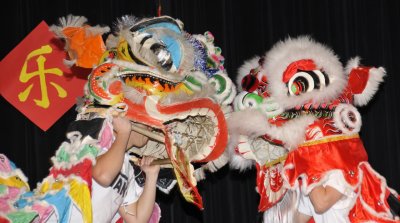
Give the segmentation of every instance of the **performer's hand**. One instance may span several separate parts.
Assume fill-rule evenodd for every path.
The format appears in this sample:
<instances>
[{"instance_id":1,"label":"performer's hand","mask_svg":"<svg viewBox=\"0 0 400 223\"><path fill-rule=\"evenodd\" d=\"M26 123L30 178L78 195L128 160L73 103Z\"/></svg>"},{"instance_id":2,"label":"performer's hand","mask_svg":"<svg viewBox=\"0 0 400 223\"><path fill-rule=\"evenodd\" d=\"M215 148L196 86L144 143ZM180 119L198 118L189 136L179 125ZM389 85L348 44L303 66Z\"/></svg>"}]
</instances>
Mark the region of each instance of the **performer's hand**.
<instances>
[{"instance_id":1,"label":"performer's hand","mask_svg":"<svg viewBox=\"0 0 400 223\"><path fill-rule=\"evenodd\" d=\"M129 120L123 117L121 117L117 116L113 118L112 122L115 133L116 131L117 137L120 134L129 134L131 131L131 124Z\"/></svg>"},{"instance_id":2,"label":"performer's hand","mask_svg":"<svg viewBox=\"0 0 400 223\"><path fill-rule=\"evenodd\" d=\"M149 139L148 137L144 135L133 130L132 130L130 139L128 147L130 148L130 147L134 146L138 148L142 147L147 144L147 143ZM151 128L145 125L137 123L135 123L136 126L145 129L150 130Z\"/></svg>"},{"instance_id":3,"label":"performer's hand","mask_svg":"<svg viewBox=\"0 0 400 223\"><path fill-rule=\"evenodd\" d=\"M139 165L141 168L144 173L145 171L146 177L146 179L151 178L157 178L160 170L160 165L151 165L151 164L154 159L154 157L149 157L145 156L140 160L139 161Z\"/></svg>"},{"instance_id":4,"label":"performer's hand","mask_svg":"<svg viewBox=\"0 0 400 223\"><path fill-rule=\"evenodd\" d=\"M117 136L121 134L130 134L129 141L127 144L127 149L129 149L134 146L139 148L145 145L148 141L148 137L141 134L132 130L132 124L130 120L124 117L117 116L113 118L113 127L115 132ZM135 125L140 126L143 128L148 128L147 126L139 124Z\"/></svg>"}]
</instances>

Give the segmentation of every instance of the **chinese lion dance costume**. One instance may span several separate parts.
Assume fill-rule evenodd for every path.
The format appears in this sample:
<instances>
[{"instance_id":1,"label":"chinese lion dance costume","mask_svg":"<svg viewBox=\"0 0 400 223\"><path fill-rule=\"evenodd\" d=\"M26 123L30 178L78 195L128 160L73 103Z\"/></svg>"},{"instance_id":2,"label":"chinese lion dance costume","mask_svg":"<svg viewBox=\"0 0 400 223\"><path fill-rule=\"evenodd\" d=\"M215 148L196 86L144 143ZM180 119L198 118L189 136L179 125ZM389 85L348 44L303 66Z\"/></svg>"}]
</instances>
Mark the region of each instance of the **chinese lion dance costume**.
<instances>
[{"instance_id":1,"label":"chinese lion dance costume","mask_svg":"<svg viewBox=\"0 0 400 223\"><path fill-rule=\"evenodd\" d=\"M331 208L344 209L345 222L399 222L399 194L387 186L385 178L378 174L369 164L367 154L358 133L361 127L361 117L356 107L366 105L376 92L385 75L385 69L362 66L358 57L351 59L345 68L332 50L306 36L296 38L289 38L278 43L262 57L255 57L247 61L240 67L237 82L239 92L234 101L235 110L228 119L230 136L229 150L231 167L244 170L250 167L255 163L257 171L257 191L260 196L259 211L264 213L264 222L295 222L294 217L301 199L308 196L315 187L326 185L334 179L334 187L345 196ZM328 219L328 222L338 222L337 219Z\"/></svg>"},{"instance_id":2,"label":"chinese lion dance costume","mask_svg":"<svg viewBox=\"0 0 400 223\"><path fill-rule=\"evenodd\" d=\"M45 222L49 213L56 212L59 222L67 222L70 207L77 208L82 214L83 222L92 222L90 197L91 179L91 169L100 148L110 144L112 137L112 119L114 115L127 116L132 122L132 129L148 136L152 139L143 148L130 148L132 162L145 155L156 157L162 165L162 170L172 170L172 176L159 180L157 187L167 194L177 183L185 199L202 209L202 200L196 186L197 181L205 178L205 170L213 172L228 163L228 156L224 152L228 139L225 115L230 113L230 105L236 93L235 86L228 77L223 66L224 59L219 47L214 46L214 37L210 32L200 35L192 35L184 31L182 21L166 16L138 19L132 16L124 16L116 22L115 32L109 35L106 41L102 40L102 35L110 31L110 27L89 26L83 16L69 16L60 19L60 24L51 27L57 36L65 40L69 59L65 61L66 65L92 69L84 90L84 97L78 101L77 109L78 113L77 118L68 128L66 138L52 158L53 165L50 170L49 176L44 179L33 192L29 192L25 177L19 177L25 180L16 184L9 184L7 188L11 195L6 200L8 214L0 215L0 219L6 222L28 222L32 221ZM2 168L6 176L0 175L3 179L8 179L15 171L10 168ZM148 128L141 128L144 124Z\"/></svg>"}]
</instances>

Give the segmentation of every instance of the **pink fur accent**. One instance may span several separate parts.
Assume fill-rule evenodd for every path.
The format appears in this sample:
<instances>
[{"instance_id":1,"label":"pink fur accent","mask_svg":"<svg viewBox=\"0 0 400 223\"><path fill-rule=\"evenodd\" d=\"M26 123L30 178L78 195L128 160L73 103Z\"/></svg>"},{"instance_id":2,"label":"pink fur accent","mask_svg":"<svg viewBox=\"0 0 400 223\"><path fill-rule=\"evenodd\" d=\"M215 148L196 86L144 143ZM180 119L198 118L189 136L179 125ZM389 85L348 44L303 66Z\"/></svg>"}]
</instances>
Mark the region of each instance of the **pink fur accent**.
<instances>
[{"instance_id":1,"label":"pink fur accent","mask_svg":"<svg viewBox=\"0 0 400 223\"><path fill-rule=\"evenodd\" d=\"M1 194L0 195L0 213L6 213L11 211L12 209L12 203L19 198L20 194L22 193L21 189L14 187L7 187L6 192L7 193Z\"/></svg>"},{"instance_id":2,"label":"pink fur accent","mask_svg":"<svg viewBox=\"0 0 400 223\"><path fill-rule=\"evenodd\" d=\"M0 154L0 172L6 172L4 173L11 172L12 170L12 168L8 159L4 154Z\"/></svg>"},{"instance_id":3,"label":"pink fur accent","mask_svg":"<svg viewBox=\"0 0 400 223\"><path fill-rule=\"evenodd\" d=\"M154 205L153 211L148 223L158 223L161 217L161 210L158 204L156 202Z\"/></svg>"},{"instance_id":4,"label":"pink fur accent","mask_svg":"<svg viewBox=\"0 0 400 223\"><path fill-rule=\"evenodd\" d=\"M40 221L41 221L45 222L54 211L53 207L50 205L44 203L46 202L41 203L37 202L33 204L32 209L32 210L36 211L39 215Z\"/></svg>"},{"instance_id":5,"label":"pink fur accent","mask_svg":"<svg viewBox=\"0 0 400 223\"><path fill-rule=\"evenodd\" d=\"M110 148L113 140L113 132L112 128L109 123L105 123L105 126L102 132L101 131L100 141L99 145L103 148Z\"/></svg>"}]
</instances>

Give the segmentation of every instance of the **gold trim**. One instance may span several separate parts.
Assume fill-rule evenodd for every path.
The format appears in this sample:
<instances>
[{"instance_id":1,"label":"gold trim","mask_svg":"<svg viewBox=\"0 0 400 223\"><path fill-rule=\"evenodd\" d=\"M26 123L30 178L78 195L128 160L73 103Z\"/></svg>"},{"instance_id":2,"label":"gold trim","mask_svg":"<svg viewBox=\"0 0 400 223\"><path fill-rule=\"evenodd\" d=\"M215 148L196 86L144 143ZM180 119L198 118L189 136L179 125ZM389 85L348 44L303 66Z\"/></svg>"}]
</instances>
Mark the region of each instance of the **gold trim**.
<instances>
[{"instance_id":1,"label":"gold trim","mask_svg":"<svg viewBox=\"0 0 400 223\"><path fill-rule=\"evenodd\" d=\"M276 159L266 163L265 165L266 167L267 168L271 167L277 164L286 160L287 156L287 154L284 155Z\"/></svg>"},{"instance_id":2,"label":"gold trim","mask_svg":"<svg viewBox=\"0 0 400 223\"><path fill-rule=\"evenodd\" d=\"M339 141L343 140L347 140L357 138L359 138L359 134L354 134L352 135L342 135L338 136L326 137L322 139L318 140L309 141L305 143L299 145L299 147L307 146L311 146L324 143Z\"/></svg>"}]
</instances>

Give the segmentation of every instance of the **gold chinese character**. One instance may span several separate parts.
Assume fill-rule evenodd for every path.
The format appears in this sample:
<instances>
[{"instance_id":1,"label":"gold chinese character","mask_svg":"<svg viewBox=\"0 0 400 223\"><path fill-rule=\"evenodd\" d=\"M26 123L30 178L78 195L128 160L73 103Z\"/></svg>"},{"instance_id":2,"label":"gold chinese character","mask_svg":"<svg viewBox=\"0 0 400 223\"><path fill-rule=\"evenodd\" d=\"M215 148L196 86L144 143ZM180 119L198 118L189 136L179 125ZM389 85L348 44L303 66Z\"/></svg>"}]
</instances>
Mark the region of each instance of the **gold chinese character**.
<instances>
[{"instance_id":1,"label":"gold chinese character","mask_svg":"<svg viewBox=\"0 0 400 223\"><path fill-rule=\"evenodd\" d=\"M53 68L45 69L46 56L45 58L42 54L49 54L52 52L52 48L48 44L40 48L33 51L28 55L22 68L19 79L23 83L27 83L32 77L38 76L39 80L42 98L40 100L34 99L35 103L39 106L45 108L49 108L50 102L48 96L47 84L46 79L46 74L53 74L58 76L62 76L63 72L57 68ZM25 102L27 99L34 84L32 83L22 92L19 93L18 97L21 102ZM37 64L37 70L31 73L27 73L27 68L28 62L31 58L38 56L36 60ZM67 92L59 85L53 82L49 83L57 90L59 98L64 98L67 96Z\"/></svg>"}]
</instances>

